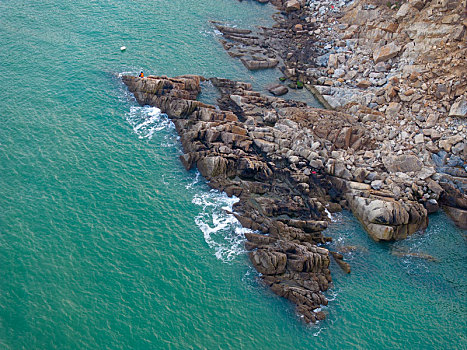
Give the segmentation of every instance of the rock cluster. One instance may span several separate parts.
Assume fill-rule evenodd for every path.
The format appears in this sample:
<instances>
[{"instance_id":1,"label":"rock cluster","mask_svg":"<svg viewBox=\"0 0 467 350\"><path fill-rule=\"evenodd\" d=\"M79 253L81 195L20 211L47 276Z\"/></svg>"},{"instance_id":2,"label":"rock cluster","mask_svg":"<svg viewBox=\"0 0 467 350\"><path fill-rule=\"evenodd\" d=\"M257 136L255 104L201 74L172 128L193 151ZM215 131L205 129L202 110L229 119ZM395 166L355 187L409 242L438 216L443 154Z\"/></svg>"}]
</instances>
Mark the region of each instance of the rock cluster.
<instances>
[{"instance_id":1,"label":"rock cluster","mask_svg":"<svg viewBox=\"0 0 467 350\"><path fill-rule=\"evenodd\" d=\"M209 79L222 93L217 106L208 105L196 100L203 77L195 76L138 78L124 75L123 80L140 104L156 106L171 117L180 136L184 152L180 159L187 169L196 166L212 187L236 196L241 200L234 206L234 214L243 226L252 230L246 237L252 263L274 292L294 302L308 323L324 317L322 313L313 311L327 302L322 292L328 289L331 279L329 268L330 256L328 250L319 246L329 240L321 234L328 224L328 211L337 211L343 206L349 205L375 239L388 239L401 238L427 226L427 211L417 202L395 197L392 193L382 189L374 190L375 182L382 178L379 173L369 171L366 165L357 166L356 161L375 152L375 135L365 129L362 123L355 118L339 112L311 108L302 103L263 95L251 90L251 85L218 78ZM342 255L334 252L333 256L345 271L350 272L350 267L342 259Z\"/></svg>"},{"instance_id":2,"label":"rock cluster","mask_svg":"<svg viewBox=\"0 0 467 350\"><path fill-rule=\"evenodd\" d=\"M246 244L252 263L273 291L295 303L299 312L308 323L324 318L322 311L313 312L321 305L326 305L327 301L322 292L328 289L331 279L329 268L330 259L328 250L316 245L327 241L320 232L327 227L322 201L326 193L321 184L322 176L290 150L285 155L282 151L309 135L301 131L298 123L281 116L285 109L293 105L304 107L304 103L291 103L261 95L251 90L251 85L222 79L210 79L222 94L218 104L222 109L194 100L200 91L200 83L204 78L196 76L186 76L174 78L154 77L140 78L125 76L123 80L140 104L156 106L171 117L180 135L184 151L181 160L187 169L196 166L212 187L237 196L240 200L234 207L235 215L244 227L251 228L251 232L246 234Z\"/></svg>"},{"instance_id":3,"label":"rock cluster","mask_svg":"<svg viewBox=\"0 0 467 350\"><path fill-rule=\"evenodd\" d=\"M369 0L360 0L346 7L343 1L329 13L330 1L314 1L307 7L315 16L323 12L329 14L322 19L331 30L319 36L327 51L316 60L316 67L307 71L309 80L315 82L315 86L334 107L357 116L367 127L381 132L377 137L377 148L382 156L377 158L391 174L390 179L410 199L422 203L431 212L436 211L440 202L445 206L446 211L460 227L467 228L467 141L467 76L467 34L465 29L467 24L467 1L447 1L411 0L400 5ZM403 161L409 167L399 166L391 160L403 157L410 157ZM385 188L398 195L398 189L394 192L391 184Z\"/></svg>"}]
</instances>

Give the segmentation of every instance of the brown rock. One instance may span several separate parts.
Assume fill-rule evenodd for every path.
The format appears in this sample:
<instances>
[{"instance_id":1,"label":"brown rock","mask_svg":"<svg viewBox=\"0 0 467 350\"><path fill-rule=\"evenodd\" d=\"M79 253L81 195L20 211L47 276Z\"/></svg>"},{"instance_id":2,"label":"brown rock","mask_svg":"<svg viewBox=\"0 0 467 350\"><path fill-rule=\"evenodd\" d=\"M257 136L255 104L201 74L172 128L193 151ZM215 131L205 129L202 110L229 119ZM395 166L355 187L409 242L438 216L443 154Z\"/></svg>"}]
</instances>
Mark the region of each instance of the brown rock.
<instances>
[{"instance_id":1,"label":"brown rock","mask_svg":"<svg viewBox=\"0 0 467 350\"><path fill-rule=\"evenodd\" d=\"M377 49L373 52L373 59L375 63L382 62L394 57L398 55L401 50L401 47L394 44L395 43L391 43L388 45L384 46Z\"/></svg>"},{"instance_id":2,"label":"brown rock","mask_svg":"<svg viewBox=\"0 0 467 350\"><path fill-rule=\"evenodd\" d=\"M360 80L356 85L357 87L365 89L371 86L371 82L370 82L367 80Z\"/></svg>"},{"instance_id":3,"label":"brown rock","mask_svg":"<svg viewBox=\"0 0 467 350\"><path fill-rule=\"evenodd\" d=\"M300 10L301 6L298 0L288 0L285 4L285 8L287 12L290 12Z\"/></svg>"},{"instance_id":4,"label":"brown rock","mask_svg":"<svg viewBox=\"0 0 467 350\"><path fill-rule=\"evenodd\" d=\"M446 207L442 207L455 223L456 225L462 229L467 229L467 210L459 208L444 206Z\"/></svg>"}]
</instances>

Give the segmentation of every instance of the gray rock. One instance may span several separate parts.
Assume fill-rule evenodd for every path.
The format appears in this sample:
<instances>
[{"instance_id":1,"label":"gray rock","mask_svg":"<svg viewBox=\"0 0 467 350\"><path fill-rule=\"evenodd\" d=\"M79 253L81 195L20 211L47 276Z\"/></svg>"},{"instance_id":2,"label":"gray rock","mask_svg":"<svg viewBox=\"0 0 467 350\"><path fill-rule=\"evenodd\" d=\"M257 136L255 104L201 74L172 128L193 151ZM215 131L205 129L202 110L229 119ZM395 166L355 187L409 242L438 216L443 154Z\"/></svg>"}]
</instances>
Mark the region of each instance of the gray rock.
<instances>
[{"instance_id":1,"label":"gray rock","mask_svg":"<svg viewBox=\"0 0 467 350\"><path fill-rule=\"evenodd\" d=\"M424 180L430 177L435 173L435 169L433 168L423 167L419 173L418 174L418 178Z\"/></svg>"},{"instance_id":2,"label":"gray rock","mask_svg":"<svg viewBox=\"0 0 467 350\"><path fill-rule=\"evenodd\" d=\"M465 147L466 147L466 143L462 142L458 143L454 146L451 149L452 153L457 154L458 154L464 151Z\"/></svg>"},{"instance_id":3,"label":"gray rock","mask_svg":"<svg viewBox=\"0 0 467 350\"><path fill-rule=\"evenodd\" d=\"M345 73L344 69L339 68L335 70L333 76L335 78L340 78L344 76L345 74Z\"/></svg>"},{"instance_id":4,"label":"gray rock","mask_svg":"<svg viewBox=\"0 0 467 350\"><path fill-rule=\"evenodd\" d=\"M272 93L273 95L277 96L281 96L287 93L288 92L288 88L282 85L278 84L271 86L268 89L268 91Z\"/></svg>"},{"instance_id":5,"label":"gray rock","mask_svg":"<svg viewBox=\"0 0 467 350\"><path fill-rule=\"evenodd\" d=\"M387 168L389 172L393 173L398 172L413 172L420 171L422 167L422 163L416 156L412 155L402 155L395 156L391 155L383 158L383 165Z\"/></svg>"},{"instance_id":6,"label":"gray rock","mask_svg":"<svg viewBox=\"0 0 467 350\"><path fill-rule=\"evenodd\" d=\"M417 134L414 139L414 141L416 144L420 144L424 143L424 135L422 134Z\"/></svg>"},{"instance_id":7,"label":"gray rock","mask_svg":"<svg viewBox=\"0 0 467 350\"><path fill-rule=\"evenodd\" d=\"M371 187L375 190L380 190L382 188L383 182L382 180L375 180L371 182Z\"/></svg>"},{"instance_id":8,"label":"gray rock","mask_svg":"<svg viewBox=\"0 0 467 350\"><path fill-rule=\"evenodd\" d=\"M449 116L464 117L464 119L467 115L467 98L464 96L460 96L451 107L450 109Z\"/></svg>"}]
</instances>

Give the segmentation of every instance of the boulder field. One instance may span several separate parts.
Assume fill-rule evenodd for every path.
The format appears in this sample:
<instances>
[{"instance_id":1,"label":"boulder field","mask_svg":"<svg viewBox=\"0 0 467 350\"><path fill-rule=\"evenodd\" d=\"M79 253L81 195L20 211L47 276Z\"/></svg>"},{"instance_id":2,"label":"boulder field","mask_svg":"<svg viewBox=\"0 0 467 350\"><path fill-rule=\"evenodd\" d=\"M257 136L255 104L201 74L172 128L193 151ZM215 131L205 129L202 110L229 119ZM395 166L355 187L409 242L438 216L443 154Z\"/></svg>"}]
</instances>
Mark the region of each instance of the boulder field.
<instances>
[{"instance_id":1,"label":"boulder field","mask_svg":"<svg viewBox=\"0 0 467 350\"><path fill-rule=\"evenodd\" d=\"M283 72L288 88L303 84L312 91L326 108L342 111L355 117L375 136L374 154L367 153L367 158L376 161L371 167L382 165L390 175L370 183L373 189L390 192L395 198L404 197L422 203L429 212L437 211L442 206L458 227L467 228L467 75L467 0L410 0L406 1L352 0L270 0L279 11L273 17L276 23L269 28L260 27L246 34L239 28L235 28L236 36L229 36L227 24L213 23L222 34L220 41L230 55L243 61L273 59L279 61L277 68ZM403 238L406 229L382 230L378 226L379 237ZM366 201L348 198L354 204L356 216ZM270 93L286 93L285 89L274 86ZM355 156L343 149L341 156L346 159Z\"/></svg>"}]
</instances>

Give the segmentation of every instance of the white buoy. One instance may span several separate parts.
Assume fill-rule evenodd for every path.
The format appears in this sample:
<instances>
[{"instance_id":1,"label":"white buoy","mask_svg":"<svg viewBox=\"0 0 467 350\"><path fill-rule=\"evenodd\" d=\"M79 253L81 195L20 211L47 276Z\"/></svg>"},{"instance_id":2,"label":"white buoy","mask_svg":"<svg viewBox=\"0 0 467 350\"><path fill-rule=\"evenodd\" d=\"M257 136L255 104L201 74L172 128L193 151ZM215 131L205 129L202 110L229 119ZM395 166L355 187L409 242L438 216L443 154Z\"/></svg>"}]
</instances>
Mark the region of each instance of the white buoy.
<instances>
[{"instance_id":1,"label":"white buoy","mask_svg":"<svg viewBox=\"0 0 467 350\"><path fill-rule=\"evenodd\" d=\"M121 51L125 51L126 50L126 46L121 46L120 49Z\"/></svg>"}]
</instances>

